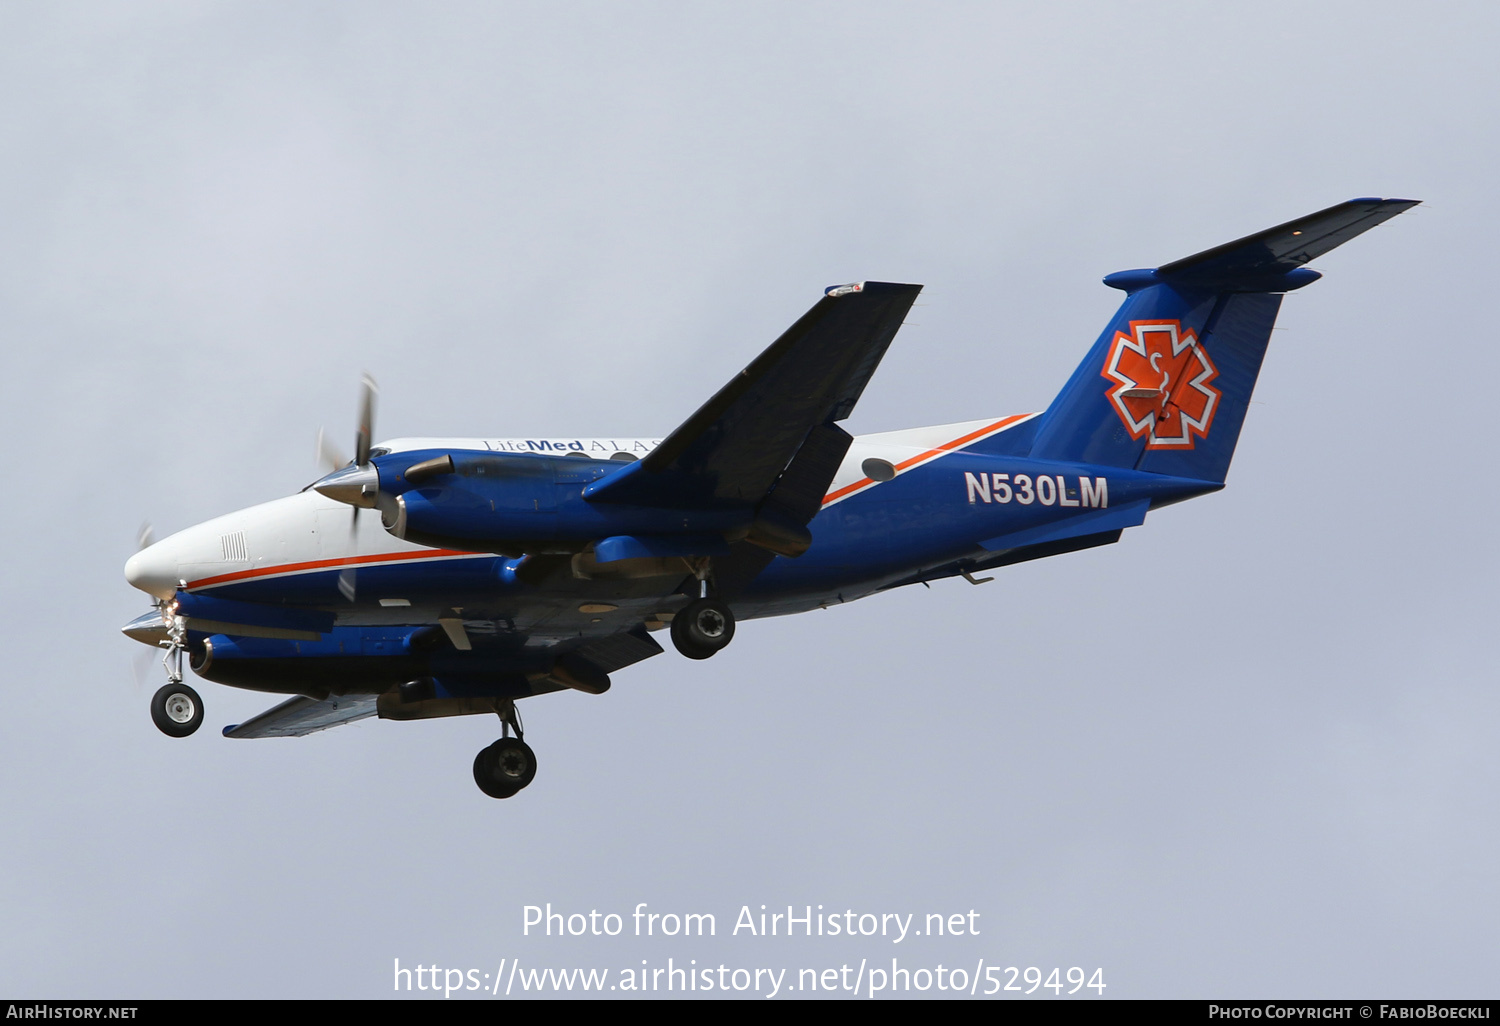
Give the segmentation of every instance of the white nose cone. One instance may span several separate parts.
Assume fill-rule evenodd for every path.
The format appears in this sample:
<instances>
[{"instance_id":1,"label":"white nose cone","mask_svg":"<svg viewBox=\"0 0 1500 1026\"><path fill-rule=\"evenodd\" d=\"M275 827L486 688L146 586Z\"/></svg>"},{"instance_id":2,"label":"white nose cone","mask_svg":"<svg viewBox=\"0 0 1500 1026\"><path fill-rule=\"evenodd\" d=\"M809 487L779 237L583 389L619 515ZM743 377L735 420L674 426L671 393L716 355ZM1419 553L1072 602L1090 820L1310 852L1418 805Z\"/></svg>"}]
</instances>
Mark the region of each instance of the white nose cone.
<instances>
[{"instance_id":1,"label":"white nose cone","mask_svg":"<svg viewBox=\"0 0 1500 1026\"><path fill-rule=\"evenodd\" d=\"M124 570L127 581L133 586L155 597L167 600L172 599L178 586L179 578L177 561L164 543L160 542L138 552L127 561Z\"/></svg>"}]
</instances>

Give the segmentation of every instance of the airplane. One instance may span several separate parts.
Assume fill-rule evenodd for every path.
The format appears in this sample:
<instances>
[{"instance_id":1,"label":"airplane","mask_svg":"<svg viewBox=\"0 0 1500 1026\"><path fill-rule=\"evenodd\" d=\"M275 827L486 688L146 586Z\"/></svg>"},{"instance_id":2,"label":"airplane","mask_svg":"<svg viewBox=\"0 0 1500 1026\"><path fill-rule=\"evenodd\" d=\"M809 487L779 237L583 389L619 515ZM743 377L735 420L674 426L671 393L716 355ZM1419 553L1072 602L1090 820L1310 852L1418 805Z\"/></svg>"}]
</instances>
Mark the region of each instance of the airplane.
<instances>
[{"instance_id":1,"label":"airplane","mask_svg":"<svg viewBox=\"0 0 1500 1026\"><path fill-rule=\"evenodd\" d=\"M494 713L502 736L473 759L474 782L490 798L511 798L533 781L537 764L515 705L521 699L569 689L600 695L617 672L662 652L658 631L687 659L709 659L732 641L738 622L823 608L905 586L957 577L979 585L1004 566L1115 543L1152 510L1222 489L1283 295L1321 277L1305 264L1421 201L1361 197L1164 265L1109 274L1103 283L1127 294L1117 312L1046 411L853 437L842 428L921 290L919 285L867 281L832 287L792 326L675 430L661 439L404 438L373 444L374 382L363 379L354 456L300 492L211 520L142 547L124 566L127 582L154 598L154 607L122 628L127 636L162 650L168 681L151 700L152 721L169 737L190 736L204 720L203 700L184 680L183 662L202 680L292 697L223 733L228 738L299 736L372 716L395 721Z\"/></svg>"}]
</instances>

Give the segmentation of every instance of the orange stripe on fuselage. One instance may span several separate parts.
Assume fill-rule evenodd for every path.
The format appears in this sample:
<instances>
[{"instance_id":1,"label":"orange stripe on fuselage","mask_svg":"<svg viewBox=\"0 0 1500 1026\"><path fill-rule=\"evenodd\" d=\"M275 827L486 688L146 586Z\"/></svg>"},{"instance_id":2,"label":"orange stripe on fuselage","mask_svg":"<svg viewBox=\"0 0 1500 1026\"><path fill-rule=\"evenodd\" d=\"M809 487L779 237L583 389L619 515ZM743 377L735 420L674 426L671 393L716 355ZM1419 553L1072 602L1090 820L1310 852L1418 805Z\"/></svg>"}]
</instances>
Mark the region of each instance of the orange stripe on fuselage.
<instances>
[{"instance_id":1,"label":"orange stripe on fuselage","mask_svg":"<svg viewBox=\"0 0 1500 1026\"><path fill-rule=\"evenodd\" d=\"M965 445L985 435L994 433L1021 420L1033 416L1033 414L1020 414L1007 417L896 464L895 469L899 472ZM872 478L864 478L826 495L823 501L824 506L853 492L875 483Z\"/></svg>"},{"instance_id":2,"label":"orange stripe on fuselage","mask_svg":"<svg viewBox=\"0 0 1500 1026\"><path fill-rule=\"evenodd\" d=\"M238 571L189 582L187 586L189 590L260 577L306 571L339 568L372 563L445 558L486 554L457 550L437 549L428 551L383 553L304 562Z\"/></svg>"}]
</instances>

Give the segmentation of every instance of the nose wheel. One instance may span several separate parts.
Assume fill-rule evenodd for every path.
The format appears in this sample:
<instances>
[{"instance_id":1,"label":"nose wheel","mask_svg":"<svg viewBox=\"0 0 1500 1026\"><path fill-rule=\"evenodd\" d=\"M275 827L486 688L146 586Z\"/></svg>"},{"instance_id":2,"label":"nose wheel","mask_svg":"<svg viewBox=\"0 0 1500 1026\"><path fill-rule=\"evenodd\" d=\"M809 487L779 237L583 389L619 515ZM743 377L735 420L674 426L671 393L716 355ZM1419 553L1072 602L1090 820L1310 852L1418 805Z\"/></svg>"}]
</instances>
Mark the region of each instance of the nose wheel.
<instances>
[{"instance_id":1,"label":"nose wheel","mask_svg":"<svg viewBox=\"0 0 1500 1026\"><path fill-rule=\"evenodd\" d=\"M192 687L178 681L169 683L157 691L151 702L151 714L154 723L162 732L172 737L186 737L195 732L203 722L203 705L200 697Z\"/></svg>"},{"instance_id":2,"label":"nose wheel","mask_svg":"<svg viewBox=\"0 0 1500 1026\"><path fill-rule=\"evenodd\" d=\"M522 729L513 702L507 702L500 714L504 724L504 736L477 754L473 766L474 779L481 791L491 798L502 799L512 797L531 783L535 776L537 764L534 751L521 739ZM509 736L513 729L517 737Z\"/></svg>"},{"instance_id":3,"label":"nose wheel","mask_svg":"<svg viewBox=\"0 0 1500 1026\"><path fill-rule=\"evenodd\" d=\"M716 599L703 597L694 600L672 618L670 630L672 641L681 654L692 659L707 659L728 645L733 638L735 626L733 614L728 605Z\"/></svg>"}]
</instances>

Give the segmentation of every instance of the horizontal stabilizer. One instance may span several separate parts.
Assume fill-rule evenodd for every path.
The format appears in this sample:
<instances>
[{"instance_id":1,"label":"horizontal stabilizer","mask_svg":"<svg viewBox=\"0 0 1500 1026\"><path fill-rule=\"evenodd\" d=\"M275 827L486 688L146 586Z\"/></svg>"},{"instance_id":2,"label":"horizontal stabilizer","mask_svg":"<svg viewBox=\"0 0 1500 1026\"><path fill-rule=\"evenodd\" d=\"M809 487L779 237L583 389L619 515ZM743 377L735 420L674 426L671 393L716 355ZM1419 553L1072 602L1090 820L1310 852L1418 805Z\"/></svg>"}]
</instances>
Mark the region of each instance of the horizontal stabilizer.
<instances>
[{"instance_id":1,"label":"horizontal stabilizer","mask_svg":"<svg viewBox=\"0 0 1500 1026\"><path fill-rule=\"evenodd\" d=\"M1117 543L1123 530L1117 529L1094 534L1081 535L1043 543L996 551L979 558L966 558L928 569L884 586L880 590L884 591L903 586L940 580L1020 563ZM973 583L981 583L994 578L986 578Z\"/></svg>"},{"instance_id":2,"label":"horizontal stabilizer","mask_svg":"<svg viewBox=\"0 0 1500 1026\"><path fill-rule=\"evenodd\" d=\"M223 736L232 738L297 737L376 715L377 695L360 694L344 696L332 696L321 701L303 696L299 696L272 708L241 724L224 727Z\"/></svg>"},{"instance_id":3,"label":"horizontal stabilizer","mask_svg":"<svg viewBox=\"0 0 1500 1026\"><path fill-rule=\"evenodd\" d=\"M1312 273L1286 280L1286 275L1370 229L1421 203L1417 200L1362 198L1351 200L1173 262L1161 265L1155 271L1156 279L1174 285L1209 288L1229 288L1266 283L1276 291L1279 278L1291 289L1316 279Z\"/></svg>"},{"instance_id":4,"label":"horizontal stabilizer","mask_svg":"<svg viewBox=\"0 0 1500 1026\"><path fill-rule=\"evenodd\" d=\"M980 543L981 547L991 551L1011 549L1139 526L1143 523L1150 504L1149 498L1124 505L1075 515L1065 519L985 540Z\"/></svg>"}]
</instances>

